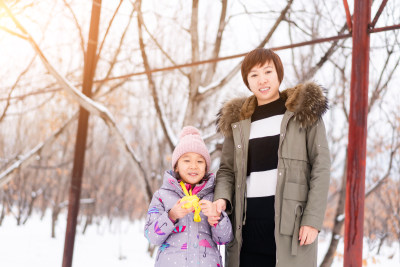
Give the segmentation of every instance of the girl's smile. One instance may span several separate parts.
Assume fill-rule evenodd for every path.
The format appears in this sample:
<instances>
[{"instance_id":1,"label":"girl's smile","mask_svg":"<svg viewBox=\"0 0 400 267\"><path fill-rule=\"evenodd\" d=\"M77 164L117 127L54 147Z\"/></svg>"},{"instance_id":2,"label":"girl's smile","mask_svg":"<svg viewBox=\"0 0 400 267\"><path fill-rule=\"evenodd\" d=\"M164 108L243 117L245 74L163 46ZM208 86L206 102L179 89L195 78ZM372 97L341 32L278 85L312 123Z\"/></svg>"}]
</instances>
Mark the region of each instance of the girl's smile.
<instances>
[{"instance_id":1,"label":"girl's smile","mask_svg":"<svg viewBox=\"0 0 400 267\"><path fill-rule=\"evenodd\" d=\"M189 152L182 155L179 159L176 166L175 170L179 175L184 182L194 185L200 182L205 175L206 171L206 162L204 158L199 154L193 152Z\"/></svg>"}]
</instances>

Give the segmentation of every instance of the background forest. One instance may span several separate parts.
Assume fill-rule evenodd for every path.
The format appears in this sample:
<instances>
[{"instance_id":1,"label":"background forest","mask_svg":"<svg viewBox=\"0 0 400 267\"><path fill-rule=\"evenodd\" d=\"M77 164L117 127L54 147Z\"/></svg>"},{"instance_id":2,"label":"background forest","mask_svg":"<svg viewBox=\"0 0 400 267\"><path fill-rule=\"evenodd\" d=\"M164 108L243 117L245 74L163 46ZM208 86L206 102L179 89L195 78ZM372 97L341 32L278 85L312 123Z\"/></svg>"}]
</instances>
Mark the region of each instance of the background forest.
<instances>
[{"instance_id":1,"label":"background forest","mask_svg":"<svg viewBox=\"0 0 400 267\"><path fill-rule=\"evenodd\" d=\"M101 12L91 101L76 94L82 89L85 56L87 51L92 1L64 0L0 0L0 228L5 217L12 217L19 226L29 221L33 213L52 213L52 237L56 234L54 230L60 215L67 212L69 187L73 164L79 105L86 107L90 113L79 218L83 231L106 218L111 225L116 218L126 218L132 221L142 218L147 210L149 195L160 186L162 173L170 167L171 154L181 127L191 124L201 129L212 155L214 172L218 167L222 136L216 133L215 123L216 115L224 102L234 97L250 94L240 78L241 55L257 47L273 48L349 33L342 0L281 1L199 0L158 1L154 0L101 0ZM400 30L372 33L370 56L366 191L364 235L374 249L400 241L400 66ZM339 241L343 234L346 162L352 44L351 37L338 40L278 51L286 70L281 90L308 80L315 81L327 89L330 109L325 116L332 160L332 173L325 228L333 237L321 266L331 266ZM388 1L376 25L381 27L400 23L400 8L398 0ZM382 1L372 1L372 17L376 13ZM239 54L231 59L213 60ZM212 60L198 65L189 63Z\"/></svg>"}]
</instances>

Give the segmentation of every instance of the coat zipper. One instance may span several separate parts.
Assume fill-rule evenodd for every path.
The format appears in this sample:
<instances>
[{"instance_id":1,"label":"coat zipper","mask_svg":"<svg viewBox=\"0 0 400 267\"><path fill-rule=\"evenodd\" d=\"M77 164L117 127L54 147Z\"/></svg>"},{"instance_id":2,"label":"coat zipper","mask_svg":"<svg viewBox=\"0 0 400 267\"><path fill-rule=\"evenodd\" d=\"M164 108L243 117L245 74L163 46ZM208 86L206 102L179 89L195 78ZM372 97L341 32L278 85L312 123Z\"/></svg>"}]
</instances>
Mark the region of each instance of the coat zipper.
<instances>
[{"instance_id":1,"label":"coat zipper","mask_svg":"<svg viewBox=\"0 0 400 267\"><path fill-rule=\"evenodd\" d=\"M286 137L286 133L288 124L290 119L292 118L294 114L292 112L288 117L285 123L283 132L281 133L282 137L279 144L278 150L279 156L283 165L283 169L285 170L285 165L284 161L282 157L282 146L283 142ZM278 247L277 240L276 236L275 236L276 250L276 266L278 266L279 259L278 258ZM275 220L275 234L276 235L277 229L279 229L280 228L276 225L279 225L280 222L276 222ZM276 209L276 193L275 196L275 212L279 209ZM279 178L279 169L278 167L278 180ZM281 218L281 214L279 214L279 218ZM278 190L275 191L278 192ZM279 163L279 158L278 161Z\"/></svg>"},{"instance_id":2,"label":"coat zipper","mask_svg":"<svg viewBox=\"0 0 400 267\"><path fill-rule=\"evenodd\" d=\"M289 122L289 121L293 116L295 114L291 113L288 118L285 124L283 135L278 148L279 150L280 157L282 158L282 144L286 136L287 126ZM282 160L283 164L285 163Z\"/></svg>"},{"instance_id":3,"label":"coat zipper","mask_svg":"<svg viewBox=\"0 0 400 267\"><path fill-rule=\"evenodd\" d=\"M242 147L242 174L244 179L246 179L246 173L244 169L245 156L244 143L244 134L243 136L242 126L240 122L239 125L239 130L241 139ZM247 193L245 190L244 194L244 203L243 207L244 207L243 211L246 211L247 200L246 202ZM245 225L246 217L246 212L244 212L244 217L242 222L242 226ZM241 190L244 190L243 187L243 181L241 181Z\"/></svg>"}]
</instances>

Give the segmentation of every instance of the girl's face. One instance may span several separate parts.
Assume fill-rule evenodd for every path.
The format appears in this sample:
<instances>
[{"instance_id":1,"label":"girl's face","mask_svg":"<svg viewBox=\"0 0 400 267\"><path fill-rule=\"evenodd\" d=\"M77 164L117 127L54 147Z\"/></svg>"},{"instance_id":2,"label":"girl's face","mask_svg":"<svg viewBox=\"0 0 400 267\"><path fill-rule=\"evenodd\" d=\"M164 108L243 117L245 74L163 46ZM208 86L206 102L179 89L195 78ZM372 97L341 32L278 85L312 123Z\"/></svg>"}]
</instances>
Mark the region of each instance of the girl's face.
<instances>
[{"instance_id":1,"label":"girl's face","mask_svg":"<svg viewBox=\"0 0 400 267\"><path fill-rule=\"evenodd\" d=\"M205 176L206 168L206 162L204 158L199 154L193 152L189 152L181 156L178 161L175 170L179 174L182 180L186 183L194 185L198 183Z\"/></svg>"},{"instance_id":2,"label":"girl's face","mask_svg":"<svg viewBox=\"0 0 400 267\"><path fill-rule=\"evenodd\" d=\"M258 105L262 105L267 104L278 99L279 97L279 87L280 85L274 63L271 60L263 65L258 65L253 67L248 74L247 78L249 85L250 89L256 97L258 102Z\"/></svg>"}]
</instances>

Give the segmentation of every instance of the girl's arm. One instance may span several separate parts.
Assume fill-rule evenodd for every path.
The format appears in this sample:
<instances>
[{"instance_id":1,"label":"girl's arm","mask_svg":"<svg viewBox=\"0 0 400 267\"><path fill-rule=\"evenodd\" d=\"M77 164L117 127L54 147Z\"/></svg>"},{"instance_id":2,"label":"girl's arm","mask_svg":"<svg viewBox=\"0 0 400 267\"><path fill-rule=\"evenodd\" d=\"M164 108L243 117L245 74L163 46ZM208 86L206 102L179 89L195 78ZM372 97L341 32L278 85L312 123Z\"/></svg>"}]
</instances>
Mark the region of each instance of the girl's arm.
<instances>
[{"instance_id":1,"label":"girl's arm","mask_svg":"<svg viewBox=\"0 0 400 267\"><path fill-rule=\"evenodd\" d=\"M212 236L213 240L219 245L224 245L228 243L233 240L233 237L232 226L227 214L224 210L221 213L221 218L219 222L215 226L211 226Z\"/></svg>"},{"instance_id":2,"label":"girl's arm","mask_svg":"<svg viewBox=\"0 0 400 267\"><path fill-rule=\"evenodd\" d=\"M231 223L226 212L222 210L220 217L220 219L215 225L211 226L211 232L213 240L219 245L224 245L232 240L233 238L232 228ZM216 212L216 208L214 204L210 201L204 198L199 202L200 206L203 214L208 217L213 216L215 216ZM211 196L209 199L213 198Z\"/></svg>"},{"instance_id":3,"label":"girl's arm","mask_svg":"<svg viewBox=\"0 0 400 267\"><path fill-rule=\"evenodd\" d=\"M168 216L168 211L170 210L165 210L165 208L158 190L153 196L152 200L149 207L146 219L145 229L145 236L149 242L155 245L161 245L169 236L175 228L175 224Z\"/></svg>"}]
</instances>

